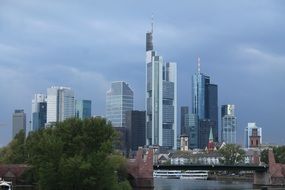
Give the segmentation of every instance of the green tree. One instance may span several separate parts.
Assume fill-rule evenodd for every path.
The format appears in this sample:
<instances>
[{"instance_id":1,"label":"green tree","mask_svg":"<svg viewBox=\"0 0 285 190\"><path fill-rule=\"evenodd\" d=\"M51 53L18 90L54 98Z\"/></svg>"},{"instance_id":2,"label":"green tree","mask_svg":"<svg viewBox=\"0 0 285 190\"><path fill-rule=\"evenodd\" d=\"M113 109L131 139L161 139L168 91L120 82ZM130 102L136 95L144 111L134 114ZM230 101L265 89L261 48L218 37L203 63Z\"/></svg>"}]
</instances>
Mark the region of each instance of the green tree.
<instances>
[{"instance_id":1,"label":"green tree","mask_svg":"<svg viewBox=\"0 0 285 190\"><path fill-rule=\"evenodd\" d=\"M278 147L273 147L273 151L275 158L276 162L279 163L285 164L285 146L282 146ZM268 149L266 149L262 151L261 154L261 161L267 164L268 164Z\"/></svg>"},{"instance_id":2,"label":"green tree","mask_svg":"<svg viewBox=\"0 0 285 190\"><path fill-rule=\"evenodd\" d=\"M107 123L105 119L94 118L84 120L74 119L70 119L57 124L53 127L36 132L30 134L26 141L26 148L28 156L28 163L33 166L28 176L38 185L39 189L44 190L68 189L75 190L96 189L100 190L111 189L130 189L130 185L126 180L125 159L121 156L114 153L113 147L113 142L116 136L115 132L109 123Z\"/></svg>"},{"instance_id":3,"label":"green tree","mask_svg":"<svg viewBox=\"0 0 285 190\"><path fill-rule=\"evenodd\" d=\"M245 155L245 151L241 149L242 148L238 145L232 144L227 144L220 149L219 148L219 152L222 156L222 159L221 157L220 162L223 164L230 165L239 164L244 162Z\"/></svg>"},{"instance_id":4,"label":"green tree","mask_svg":"<svg viewBox=\"0 0 285 190\"><path fill-rule=\"evenodd\" d=\"M0 163L11 164L19 164L26 163L27 159L27 155L25 145L25 134L24 130L20 130L19 132L9 144L5 147L0 150Z\"/></svg>"}]
</instances>

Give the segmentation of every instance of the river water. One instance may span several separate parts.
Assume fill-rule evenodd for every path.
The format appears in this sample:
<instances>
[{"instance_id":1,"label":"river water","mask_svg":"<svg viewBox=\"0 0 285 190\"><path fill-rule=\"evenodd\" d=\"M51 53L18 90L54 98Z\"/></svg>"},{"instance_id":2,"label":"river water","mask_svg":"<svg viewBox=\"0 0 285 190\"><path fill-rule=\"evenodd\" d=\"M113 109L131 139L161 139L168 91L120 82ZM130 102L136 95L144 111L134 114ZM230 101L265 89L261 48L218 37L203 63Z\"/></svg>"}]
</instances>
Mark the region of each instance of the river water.
<instances>
[{"instance_id":1,"label":"river water","mask_svg":"<svg viewBox=\"0 0 285 190\"><path fill-rule=\"evenodd\" d=\"M154 181L154 186L155 186L154 190L229 190L227 189L238 190L253 189L252 182L244 181L223 181L203 180L199 180L179 179L171 179L155 178Z\"/></svg>"}]
</instances>

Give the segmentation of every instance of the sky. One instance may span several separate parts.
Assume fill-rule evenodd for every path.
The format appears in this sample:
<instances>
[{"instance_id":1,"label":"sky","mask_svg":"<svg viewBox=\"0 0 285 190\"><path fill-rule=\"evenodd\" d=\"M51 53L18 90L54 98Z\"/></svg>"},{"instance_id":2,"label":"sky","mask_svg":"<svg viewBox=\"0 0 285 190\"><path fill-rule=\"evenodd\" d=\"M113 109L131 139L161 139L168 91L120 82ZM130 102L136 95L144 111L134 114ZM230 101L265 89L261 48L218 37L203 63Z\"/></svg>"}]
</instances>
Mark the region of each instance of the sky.
<instances>
[{"instance_id":1,"label":"sky","mask_svg":"<svg viewBox=\"0 0 285 190\"><path fill-rule=\"evenodd\" d=\"M188 0L172 1L158 0L152 1L124 0L120 1L74 0L24 0L0 0L0 147L5 145L11 140L12 132L12 114L15 109L24 109L29 119L31 112L31 101L35 93L46 93L46 89L51 86L69 86L74 90L76 99L92 99L92 111L94 115L105 115L105 96L111 82L119 80L126 81L134 91L135 110L144 110L145 80L145 33L150 30L151 17L154 16L154 49L167 61L173 61L177 63L178 85L178 113L180 106L191 106L191 77L197 70L197 56L201 57L201 71L211 77L211 82L218 85L219 97L219 105L228 104L235 104L238 123L237 137L239 143L243 143L243 131L248 122L256 122L263 130L263 143L285 144L285 126L284 122L285 112L285 103L284 99L285 89L285 1L279 0L241 0L237 1L219 0ZM180 126L180 120L176 125Z\"/></svg>"}]
</instances>

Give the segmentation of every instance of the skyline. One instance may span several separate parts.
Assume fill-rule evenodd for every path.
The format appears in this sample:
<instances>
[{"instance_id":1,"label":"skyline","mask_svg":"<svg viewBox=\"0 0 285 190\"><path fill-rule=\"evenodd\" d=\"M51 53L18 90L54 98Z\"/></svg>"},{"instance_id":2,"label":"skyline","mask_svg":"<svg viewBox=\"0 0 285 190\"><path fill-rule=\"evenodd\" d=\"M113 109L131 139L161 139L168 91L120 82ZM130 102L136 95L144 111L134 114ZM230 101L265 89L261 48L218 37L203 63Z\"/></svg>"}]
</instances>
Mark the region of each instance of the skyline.
<instances>
[{"instance_id":1,"label":"skyline","mask_svg":"<svg viewBox=\"0 0 285 190\"><path fill-rule=\"evenodd\" d=\"M166 3L162 1L153 2L149 1L139 2L125 1L125 3L95 2L80 3L65 1L43 1L39 2L32 0L23 2L13 1L0 2L0 34L6 38L0 38L0 86L1 90L0 101L0 125L5 124L0 130L0 145L6 145L12 130L12 116L14 109L24 109L28 117L31 112L31 102L35 93L46 93L46 88L53 86L69 86L74 90L76 99L90 99L93 103L93 115L105 115L105 94L112 81L122 80L129 83L134 92L134 109L144 110L145 75L145 33L150 29L151 15L154 15L154 49L167 60L177 62L178 90L178 111L183 106L189 106L192 110L191 99L191 78L197 69L196 63L197 57L201 56L201 72L209 75L214 83L219 85L219 107L224 104L236 104L237 128L237 142L243 144L243 131L248 122L256 122L258 126L263 128L263 142L285 144L285 140L282 135L285 131L282 119L285 112L285 104L281 97L285 92L284 84L285 78L284 26L283 22L285 3L278 1L243 1L235 2L219 1L215 3L207 1L201 2L189 1ZM176 126L181 126L179 121ZM125 70L131 71L126 74Z\"/></svg>"}]
</instances>

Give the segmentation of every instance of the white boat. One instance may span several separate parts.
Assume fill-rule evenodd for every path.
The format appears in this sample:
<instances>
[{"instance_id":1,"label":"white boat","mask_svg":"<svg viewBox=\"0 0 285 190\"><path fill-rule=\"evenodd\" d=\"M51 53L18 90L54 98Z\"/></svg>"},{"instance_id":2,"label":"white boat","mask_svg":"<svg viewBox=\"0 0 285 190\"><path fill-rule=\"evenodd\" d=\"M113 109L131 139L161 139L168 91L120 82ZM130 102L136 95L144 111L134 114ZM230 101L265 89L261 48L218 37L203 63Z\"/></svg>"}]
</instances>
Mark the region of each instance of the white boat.
<instances>
[{"instance_id":1,"label":"white boat","mask_svg":"<svg viewBox=\"0 0 285 190\"><path fill-rule=\"evenodd\" d=\"M192 179L203 180L207 180L208 178L208 171L204 170L188 170L184 171L178 170L155 170L153 173L153 177L156 178L168 178L185 179Z\"/></svg>"},{"instance_id":2,"label":"white boat","mask_svg":"<svg viewBox=\"0 0 285 190\"><path fill-rule=\"evenodd\" d=\"M12 182L8 182L3 180L2 181L0 177L0 190L12 190L13 189L12 186Z\"/></svg>"},{"instance_id":3,"label":"white boat","mask_svg":"<svg viewBox=\"0 0 285 190\"><path fill-rule=\"evenodd\" d=\"M181 172L180 180L181 179L190 179L203 180L207 180L208 178L208 171L204 170L186 170L188 171Z\"/></svg>"},{"instance_id":4,"label":"white boat","mask_svg":"<svg viewBox=\"0 0 285 190\"><path fill-rule=\"evenodd\" d=\"M181 170L155 170L153 173L153 177L156 178L170 178L179 179L181 175Z\"/></svg>"}]
</instances>

